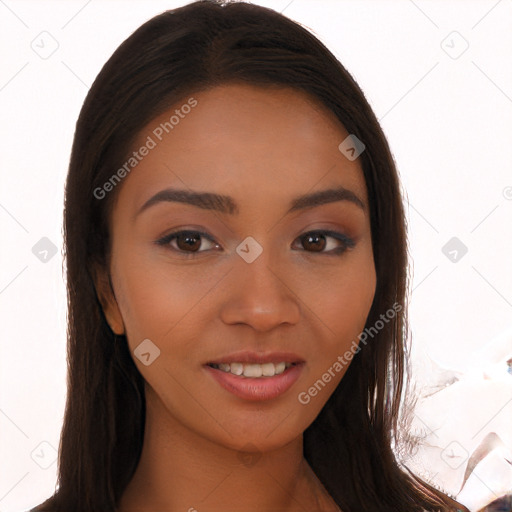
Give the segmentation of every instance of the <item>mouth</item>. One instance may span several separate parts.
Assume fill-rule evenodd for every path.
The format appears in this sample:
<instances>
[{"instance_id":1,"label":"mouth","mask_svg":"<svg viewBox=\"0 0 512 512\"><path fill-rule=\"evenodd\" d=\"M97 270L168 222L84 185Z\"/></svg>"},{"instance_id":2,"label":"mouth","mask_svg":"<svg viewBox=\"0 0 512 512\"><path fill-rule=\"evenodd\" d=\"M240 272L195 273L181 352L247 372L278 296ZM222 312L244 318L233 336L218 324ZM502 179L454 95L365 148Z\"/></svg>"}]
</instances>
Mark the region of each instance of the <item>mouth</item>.
<instances>
[{"instance_id":1,"label":"mouth","mask_svg":"<svg viewBox=\"0 0 512 512\"><path fill-rule=\"evenodd\" d=\"M203 366L207 373L225 390L239 398L249 401L260 401L273 399L287 392L300 376L305 365L304 361L293 355L275 355L259 356L247 353L226 358L222 361L209 362Z\"/></svg>"},{"instance_id":2,"label":"mouth","mask_svg":"<svg viewBox=\"0 0 512 512\"><path fill-rule=\"evenodd\" d=\"M295 362L291 362L281 361L283 362L274 363L270 362L261 364L257 363L244 363L240 362L224 363L207 363L212 368L244 378L259 378L272 377L283 374L287 369L301 363Z\"/></svg>"}]
</instances>

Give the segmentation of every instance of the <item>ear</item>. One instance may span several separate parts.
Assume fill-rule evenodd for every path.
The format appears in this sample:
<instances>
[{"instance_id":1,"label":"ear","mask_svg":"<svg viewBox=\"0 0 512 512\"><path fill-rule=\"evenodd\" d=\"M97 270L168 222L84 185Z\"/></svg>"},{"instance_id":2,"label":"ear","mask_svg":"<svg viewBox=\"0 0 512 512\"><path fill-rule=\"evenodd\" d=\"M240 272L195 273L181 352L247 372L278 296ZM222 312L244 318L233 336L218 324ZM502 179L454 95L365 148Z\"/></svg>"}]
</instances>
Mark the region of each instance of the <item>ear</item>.
<instances>
[{"instance_id":1,"label":"ear","mask_svg":"<svg viewBox=\"0 0 512 512\"><path fill-rule=\"evenodd\" d=\"M97 264L92 265L92 273L97 295L102 307L104 314L109 325L113 332L118 335L123 335L125 332L125 328L121 313L111 284L110 276L105 267Z\"/></svg>"}]
</instances>

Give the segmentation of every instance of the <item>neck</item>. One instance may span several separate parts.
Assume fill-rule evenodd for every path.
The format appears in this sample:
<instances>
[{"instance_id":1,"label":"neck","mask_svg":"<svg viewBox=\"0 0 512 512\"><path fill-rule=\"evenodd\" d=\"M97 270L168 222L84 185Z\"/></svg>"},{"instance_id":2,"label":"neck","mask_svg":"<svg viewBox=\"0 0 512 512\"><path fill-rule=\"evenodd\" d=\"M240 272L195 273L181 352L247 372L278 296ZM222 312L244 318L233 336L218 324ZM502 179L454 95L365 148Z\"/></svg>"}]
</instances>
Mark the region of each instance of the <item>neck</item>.
<instances>
[{"instance_id":1,"label":"neck","mask_svg":"<svg viewBox=\"0 0 512 512\"><path fill-rule=\"evenodd\" d=\"M302 510L337 510L303 457L303 442L302 435L279 449L262 453L243 453L218 444L195 433L171 417L158 397L147 386L146 391L146 420L143 449L135 474L123 494L119 504L118 512L183 511L187 512L242 510L246 512L259 512L263 510L275 510L290 512Z\"/></svg>"}]
</instances>

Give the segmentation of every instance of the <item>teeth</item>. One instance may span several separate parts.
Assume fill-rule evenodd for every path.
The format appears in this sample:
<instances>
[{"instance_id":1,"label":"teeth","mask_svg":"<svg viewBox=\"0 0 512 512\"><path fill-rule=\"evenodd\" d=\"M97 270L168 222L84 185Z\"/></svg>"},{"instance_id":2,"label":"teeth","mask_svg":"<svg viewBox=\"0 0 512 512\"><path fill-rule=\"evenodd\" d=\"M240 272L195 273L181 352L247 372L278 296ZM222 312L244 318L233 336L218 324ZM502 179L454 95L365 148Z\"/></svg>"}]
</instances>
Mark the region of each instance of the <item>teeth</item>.
<instances>
[{"instance_id":1,"label":"teeth","mask_svg":"<svg viewBox=\"0 0 512 512\"><path fill-rule=\"evenodd\" d=\"M262 366L259 364L245 364L244 367L243 373L244 377L261 377L262 375Z\"/></svg>"},{"instance_id":2,"label":"teeth","mask_svg":"<svg viewBox=\"0 0 512 512\"><path fill-rule=\"evenodd\" d=\"M242 363L231 363L231 366L230 364L226 364L224 365L228 368L223 371L234 373L233 374L240 376L242 374L244 370L243 365Z\"/></svg>"},{"instance_id":3,"label":"teeth","mask_svg":"<svg viewBox=\"0 0 512 512\"><path fill-rule=\"evenodd\" d=\"M261 365L262 371L263 376L274 376L276 372L276 366L272 363L266 363Z\"/></svg>"},{"instance_id":4,"label":"teeth","mask_svg":"<svg viewBox=\"0 0 512 512\"><path fill-rule=\"evenodd\" d=\"M270 377L281 374L292 365L292 363L286 362L257 364L247 364L235 362L230 364L226 363L212 364L211 366L227 373L231 373L238 376L253 378L266 377Z\"/></svg>"},{"instance_id":5,"label":"teeth","mask_svg":"<svg viewBox=\"0 0 512 512\"><path fill-rule=\"evenodd\" d=\"M275 367L275 373L278 374L283 373L286 367L286 363L282 362L279 362Z\"/></svg>"}]
</instances>

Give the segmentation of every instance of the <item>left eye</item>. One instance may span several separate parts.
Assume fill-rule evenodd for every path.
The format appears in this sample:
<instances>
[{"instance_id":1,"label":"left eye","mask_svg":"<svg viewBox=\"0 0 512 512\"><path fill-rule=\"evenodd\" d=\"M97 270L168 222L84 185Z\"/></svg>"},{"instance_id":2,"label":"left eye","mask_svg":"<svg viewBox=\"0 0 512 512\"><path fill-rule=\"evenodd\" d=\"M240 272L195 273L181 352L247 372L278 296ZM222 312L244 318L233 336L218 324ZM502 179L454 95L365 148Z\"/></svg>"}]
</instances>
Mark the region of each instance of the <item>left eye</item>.
<instances>
[{"instance_id":1,"label":"left eye","mask_svg":"<svg viewBox=\"0 0 512 512\"><path fill-rule=\"evenodd\" d=\"M317 230L306 233L302 235L297 239L301 241L303 247L306 248L307 252L329 253L340 254L346 250L355 246L355 242L344 234L332 231ZM331 238L331 242L327 241Z\"/></svg>"}]
</instances>

